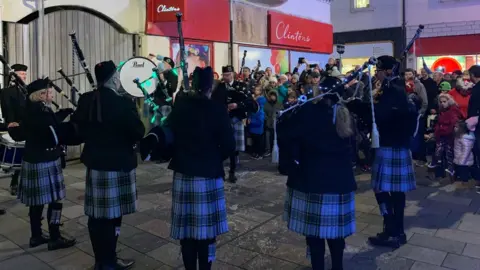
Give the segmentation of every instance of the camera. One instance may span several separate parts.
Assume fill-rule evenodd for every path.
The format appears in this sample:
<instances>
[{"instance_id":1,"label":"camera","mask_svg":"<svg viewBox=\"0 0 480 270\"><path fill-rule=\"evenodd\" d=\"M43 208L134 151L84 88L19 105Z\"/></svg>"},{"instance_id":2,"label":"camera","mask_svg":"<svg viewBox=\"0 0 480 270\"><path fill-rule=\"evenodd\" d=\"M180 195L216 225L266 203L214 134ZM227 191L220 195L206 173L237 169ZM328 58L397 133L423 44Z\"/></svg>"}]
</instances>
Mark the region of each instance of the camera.
<instances>
[{"instance_id":1,"label":"camera","mask_svg":"<svg viewBox=\"0 0 480 270\"><path fill-rule=\"evenodd\" d=\"M300 57L298 60L298 64L303 64L305 61L305 57Z\"/></svg>"}]
</instances>

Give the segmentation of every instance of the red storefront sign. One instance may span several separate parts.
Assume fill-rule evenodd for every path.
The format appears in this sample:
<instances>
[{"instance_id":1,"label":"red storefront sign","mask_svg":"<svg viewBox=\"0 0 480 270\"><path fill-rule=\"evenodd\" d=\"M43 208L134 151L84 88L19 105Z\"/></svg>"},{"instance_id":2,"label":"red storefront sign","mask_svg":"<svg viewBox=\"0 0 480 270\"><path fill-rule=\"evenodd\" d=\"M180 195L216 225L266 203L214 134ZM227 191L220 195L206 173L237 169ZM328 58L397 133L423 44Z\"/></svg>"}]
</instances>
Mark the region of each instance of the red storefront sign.
<instances>
[{"instance_id":1,"label":"red storefront sign","mask_svg":"<svg viewBox=\"0 0 480 270\"><path fill-rule=\"evenodd\" d=\"M183 34L185 39L192 39L213 41L220 42L229 42L230 38L230 30L229 26L230 16L230 10L229 1L221 0L169 0L170 4L166 4L166 6L173 6L180 7L181 12L189 15L187 19L184 18L182 25ZM166 3L168 0L147 0L146 34L172 37L178 37L177 25L175 15L176 12L170 12L166 20L159 21L155 14L160 3ZM174 18L169 21L168 18Z\"/></svg>"},{"instance_id":2,"label":"red storefront sign","mask_svg":"<svg viewBox=\"0 0 480 270\"><path fill-rule=\"evenodd\" d=\"M160 22L176 22L176 13L180 11L183 15L183 20L186 20L187 16L186 15L186 0L151 0L151 8L146 12L150 12L151 21L155 23Z\"/></svg>"},{"instance_id":3,"label":"red storefront sign","mask_svg":"<svg viewBox=\"0 0 480 270\"><path fill-rule=\"evenodd\" d=\"M283 47L294 47L315 52L328 54L332 53L333 47L333 29L332 25L292 16L276 12L268 11L268 23L269 45L273 45Z\"/></svg>"},{"instance_id":4,"label":"red storefront sign","mask_svg":"<svg viewBox=\"0 0 480 270\"><path fill-rule=\"evenodd\" d=\"M447 36L435 37L421 38L415 41L415 54L422 56L431 56L454 55L474 55L480 53L480 35L476 34L477 35L469 35Z\"/></svg>"}]
</instances>

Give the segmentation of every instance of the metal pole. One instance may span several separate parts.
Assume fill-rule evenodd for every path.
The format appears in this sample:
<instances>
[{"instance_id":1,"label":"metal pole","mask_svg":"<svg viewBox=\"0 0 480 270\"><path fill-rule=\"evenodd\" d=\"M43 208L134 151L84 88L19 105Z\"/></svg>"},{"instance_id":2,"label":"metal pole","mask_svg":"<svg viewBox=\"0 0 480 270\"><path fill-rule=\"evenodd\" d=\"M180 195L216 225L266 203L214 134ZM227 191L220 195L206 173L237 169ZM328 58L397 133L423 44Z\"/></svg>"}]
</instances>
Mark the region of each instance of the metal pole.
<instances>
[{"instance_id":1,"label":"metal pole","mask_svg":"<svg viewBox=\"0 0 480 270\"><path fill-rule=\"evenodd\" d=\"M233 0L230 0L230 63L233 67L237 66L234 64L234 35L233 14Z\"/></svg>"},{"instance_id":2,"label":"metal pole","mask_svg":"<svg viewBox=\"0 0 480 270\"><path fill-rule=\"evenodd\" d=\"M37 30L38 36L36 37L37 41L37 73L37 77L41 78L45 75L43 71L43 66L44 52L43 48L44 34L44 0L37 0L37 7L39 15L38 19Z\"/></svg>"}]
</instances>

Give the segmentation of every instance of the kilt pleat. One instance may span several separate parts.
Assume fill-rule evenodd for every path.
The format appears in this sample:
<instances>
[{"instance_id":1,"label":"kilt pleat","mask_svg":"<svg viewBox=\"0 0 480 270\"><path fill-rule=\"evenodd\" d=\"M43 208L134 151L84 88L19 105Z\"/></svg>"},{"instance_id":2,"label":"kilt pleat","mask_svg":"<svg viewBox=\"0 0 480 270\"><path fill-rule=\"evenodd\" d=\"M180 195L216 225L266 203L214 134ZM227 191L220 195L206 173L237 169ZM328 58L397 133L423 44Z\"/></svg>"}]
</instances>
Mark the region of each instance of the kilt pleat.
<instances>
[{"instance_id":1,"label":"kilt pleat","mask_svg":"<svg viewBox=\"0 0 480 270\"><path fill-rule=\"evenodd\" d=\"M190 176L175 172L173 176L172 199L171 224L171 237L174 239L194 239L201 240L212 239L219 235L228 232L228 226L223 178L209 178Z\"/></svg>"},{"instance_id":2,"label":"kilt pleat","mask_svg":"<svg viewBox=\"0 0 480 270\"><path fill-rule=\"evenodd\" d=\"M137 203L136 184L136 173L135 169L128 172L116 171L102 171L87 169L85 196L84 211L87 216L97 218L112 219L136 212Z\"/></svg>"},{"instance_id":3,"label":"kilt pleat","mask_svg":"<svg viewBox=\"0 0 480 270\"><path fill-rule=\"evenodd\" d=\"M356 228L355 217L355 196L354 192L343 194L329 194L307 193L289 188L287 188L283 218L287 223L288 229L301 235L326 239L344 238L355 233Z\"/></svg>"},{"instance_id":4,"label":"kilt pleat","mask_svg":"<svg viewBox=\"0 0 480 270\"><path fill-rule=\"evenodd\" d=\"M22 162L18 190L18 199L27 206L45 205L57 201L62 200L66 195L63 175L60 158L54 161L37 163L31 163L24 161Z\"/></svg>"},{"instance_id":5,"label":"kilt pleat","mask_svg":"<svg viewBox=\"0 0 480 270\"><path fill-rule=\"evenodd\" d=\"M245 130L244 126L243 121L236 118L232 118L231 120L232 126L234 130L234 136L236 144L236 151L245 151Z\"/></svg>"},{"instance_id":6,"label":"kilt pleat","mask_svg":"<svg viewBox=\"0 0 480 270\"><path fill-rule=\"evenodd\" d=\"M407 192L416 189L416 182L415 175L411 153L410 149L404 148L381 147L375 150L375 159L372 168L372 176L371 185L374 190L388 192Z\"/></svg>"}]
</instances>

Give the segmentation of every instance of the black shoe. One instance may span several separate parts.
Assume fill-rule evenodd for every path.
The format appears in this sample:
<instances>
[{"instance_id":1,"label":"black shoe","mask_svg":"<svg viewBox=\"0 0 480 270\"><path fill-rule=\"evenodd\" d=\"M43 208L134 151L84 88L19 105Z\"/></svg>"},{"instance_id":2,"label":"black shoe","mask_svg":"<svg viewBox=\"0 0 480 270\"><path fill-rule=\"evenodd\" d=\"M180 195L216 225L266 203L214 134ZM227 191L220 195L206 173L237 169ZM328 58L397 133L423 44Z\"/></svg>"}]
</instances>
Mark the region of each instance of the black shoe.
<instances>
[{"instance_id":1,"label":"black shoe","mask_svg":"<svg viewBox=\"0 0 480 270\"><path fill-rule=\"evenodd\" d=\"M268 152L266 153L262 156L267 157L271 156L271 152Z\"/></svg>"},{"instance_id":2,"label":"black shoe","mask_svg":"<svg viewBox=\"0 0 480 270\"><path fill-rule=\"evenodd\" d=\"M124 259L117 258L116 268L114 269L119 270L125 270L130 269L134 266L135 262L134 260Z\"/></svg>"},{"instance_id":3,"label":"black shoe","mask_svg":"<svg viewBox=\"0 0 480 270\"><path fill-rule=\"evenodd\" d=\"M398 237L400 245L403 245L407 243L407 238L406 234L402 233L404 234L400 234Z\"/></svg>"},{"instance_id":4,"label":"black shoe","mask_svg":"<svg viewBox=\"0 0 480 270\"><path fill-rule=\"evenodd\" d=\"M6 214L6 210L4 209L0 209L0 215L5 215Z\"/></svg>"},{"instance_id":5,"label":"black shoe","mask_svg":"<svg viewBox=\"0 0 480 270\"><path fill-rule=\"evenodd\" d=\"M385 233L380 233L376 236L367 238L370 244L375 246L390 247L395 249L400 247L401 246L399 237L395 237L389 236Z\"/></svg>"},{"instance_id":6,"label":"black shoe","mask_svg":"<svg viewBox=\"0 0 480 270\"><path fill-rule=\"evenodd\" d=\"M30 238L29 245L30 248L34 248L41 245L46 244L50 241L49 237L45 235L40 235L42 236L34 237Z\"/></svg>"},{"instance_id":7,"label":"black shoe","mask_svg":"<svg viewBox=\"0 0 480 270\"><path fill-rule=\"evenodd\" d=\"M237 181L237 176L236 178L235 173L229 173L229 175L228 182L232 183L236 183Z\"/></svg>"},{"instance_id":8,"label":"black shoe","mask_svg":"<svg viewBox=\"0 0 480 270\"><path fill-rule=\"evenodd\" d=\"M10 189L10 194L13 196L17 196L18 186L11 186Z\"/></svg>"},{"instance_id":9,"label":"black shoe","mask_svg":"<svg viewBox=\"0 0 480 270\"><path fill-rule=\"evenodd\" d=\"M76 243L76 239L69 239L62 236L56 240L49 241L48 244L48 250L53 251L53 250L64 249L74 246Z\"/></svg>"}]
</instances>

